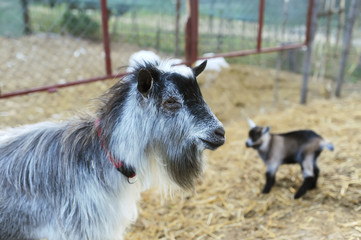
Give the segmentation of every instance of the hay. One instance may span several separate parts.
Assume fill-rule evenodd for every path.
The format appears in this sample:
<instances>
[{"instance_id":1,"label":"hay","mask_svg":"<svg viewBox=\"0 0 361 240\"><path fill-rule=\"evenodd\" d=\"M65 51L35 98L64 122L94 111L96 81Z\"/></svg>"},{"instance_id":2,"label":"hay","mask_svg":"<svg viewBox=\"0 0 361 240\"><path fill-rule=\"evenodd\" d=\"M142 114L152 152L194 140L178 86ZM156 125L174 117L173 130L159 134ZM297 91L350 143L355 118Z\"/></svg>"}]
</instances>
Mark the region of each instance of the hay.
<instances>
[{"instance_id":1,"label":"hay","mask_svg":"<svg viewBox=\"0 0 361 240\"><path fill-rule=\"evenodd\" d=\"M360 176L359 151L351 151L340 146L335 153L324 153L320 161L321 175L318 189L310 192L301 200L292 200L295 189L301 185L300 169L282 167L278 173L276 185L270 195L259 195L264 180L263 176L264 168L259 166L261 162L256 155L243 148L244 140L235 146L230 136L226 144L219 152L209 153L209 164L206 174L197 187L197 195L187 198L186 202L180 198L162 205L158 203L159 197L153 192L145 193L141 206L142 211L138 222L129 235L129 239L253 239L257 238L266 239L272 238L281 239L321 239L328 238L341 239L359 236L360 221L361 183ZM245 124L234 123L227 127L227 132L242 134L239 128L246 128ZM263 116L255 120L270 119L275 116L281 117L286 115L276 111L270 116ZM329 133L329 138L338 147L343 140L338 140L337 136ZM347 160L337 158L339 154L347 150ZM141 219L152 219L153 224L144 225ZM166 209L166 213L157 214L159 208ZM242 139L241 135L234 138ZM313 105L323 104L322 102Z\"/></svg>"},{"instance_id":2,"label":"hay","mask_svg":"<svg viewBox=\"0 0 361 240\"><path fill-rule=\"evenodd\" d=\"M139 217L125 239L139 240L156 239L227 239L231 240L242 239L361 239L361 152L359 148L361 141L361 94L351 89L359 89L359 85L346 86L345 97L341 99L325 99L323 84L310 82L309 102L307 106L298 105L301 76L289 73L281 73L279 104L272 105L274 71L255 67L235 65L220 75L215 83L202 89L204 97L218 117L225 123L227 143L215 152L207 151L208 165L202 179L197 182L196 193L175 194L173 198L163 200L155 188L143 193L143 197L139 205ZM319 161L320 170L319 187L298 200L293 200L293 196L302 182L302 175L298 166L282 166L277 174L276 184L269 195L262 195L260 191L264 183L264 174L265 168L254 150L244 148L248 129L245 119L248 115L259 125L270 125L272 131L279 132L310 127L335 144L335 152L323 152ZM77 111L93 111L94 101L88 101L98 96L115 81L106 81L64 89L52 94L38 93L4 100L0 100L0 128L41 121L49 118L60 119L71 117Z\"/></svg>"}]
</instances>

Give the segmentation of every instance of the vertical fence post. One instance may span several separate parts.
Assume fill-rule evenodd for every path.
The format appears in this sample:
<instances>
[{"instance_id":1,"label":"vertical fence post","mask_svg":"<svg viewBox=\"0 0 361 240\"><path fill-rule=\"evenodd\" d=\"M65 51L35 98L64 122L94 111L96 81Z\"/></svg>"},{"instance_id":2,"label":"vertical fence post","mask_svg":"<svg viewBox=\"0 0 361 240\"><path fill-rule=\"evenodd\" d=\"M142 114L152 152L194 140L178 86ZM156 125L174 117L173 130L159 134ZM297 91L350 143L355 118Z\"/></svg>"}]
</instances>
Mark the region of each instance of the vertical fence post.
<instances>
[{"instance_id":1,"label":"vertical fence post","mask_svg":"<svg viewBox=\"0 0 361 240\"><path fill-rule=\"evenodd\" d=\"M107 0L101 0L101 7L102 23L103 41L105 56L105 63L106 73L107 75L111 75L112 73L111 63L110 48L110 42L108 24L108 17Z\"/></svg>"},{"instance_id":2,"label":"vertical fence post","mask_svg":"<svg viewBox=\"0 0 361 240\"><path fill-rule=\"evenodd\" d=\"M306 26L306 34L305 45L308 46L310 41L311 35L312 16L313 16L314 0L309 0L308 7L307 15Z\"/></svg>"},{"instance_id":3,"label":"vertical fence post","mask_svg":"<svg viewBox=\"0 0 361 240\"><path fill-rule=\"evenodd\" d=\"M26 34L27 35L32 33L30 23L29 10L29 6L28 0L21 0L22 10L23 19L24 25L24 34Z\"/></svg>"},{"instance_id":4,"label":"vertical fence post","mask_svg":"<svg viewBox=\"0 0 361 240\"><path fill-rule=\"evenodd\" d=\"M356 20L358 12L358 8L360 1L361 0L352 0L351 5L350 3L349 11L346 24L345 29L343 40L342 55L341 54L340 67L339 74L337 80L336 92L335 93L336 97L340 97L341 93L342 84L344 80L345 70L349 52L349 49L351 45L352 36L352 32L355 20Z\"/></svg>"},{"instance_id":5,"label":"vertical fence post","mask_svg":"<svg viewBox=\"0 0 361 240\"><path fill-rule=\"evenodd\" d=\"M343 16L345 12L345 0L340 0L338 7L339 13L338 11L337 27L336 40L334 54L334 58L338 57L337 56L338 49L340 36L341 36L342 28L342 27L344 24L344 18Z\"/></svg>"},{"instance_id":6,"label":"vertical fence post","mask_svg":"<svg viewBox=\"0 0 361 240\"><path fill-rule=\"evenodd\" d=\"M259 7L259 19L258 23L259 23L258 29L257 40L257 51L260 51L262 44L262 34L263 26L264 12L265 0L260 0Z\"/></svg>"},{"instance_id":7,"label":"vertical fence post","mask_svg":"<svg viewBox=\"0 0 361 240\"><path fill-rule=\"evenodd\" d=\"M190 66L197 60L198 54L198 9L199 4L198 0L188 0L188 9L189 13L187 22L186 27L186 53L185 51L187 65Z\"/></svg>"},{"instance_id":8,"label":"vertical fence post","mask_svg":"<svg viewBox=\"0 0 361 240\"><path fill-rule=\"evenodd\" d=\"M317 23L317 18L319 1L317 0L309 0L309 6L308 13L307 26L306 39L305 44L307 45L307 49L304 61L303 78L300 103L305 105L307 98L308 84L308 80L310 72L311 64L311 59L313 43L314 37L316 33Z\"/></svg>"},{"instance_id":9,"label":"vertical fence post","mask_svg":"<svg viewBox=\"0 0 361 240\"><path fill-rule=\"evenodd\" d=\"M179 45L180 41L179 36L180 16L181 0L176 0L176 16L175 33L175 54L174 52L175 57L178 57L179 55Z\"/></svg>"}]
</instances>

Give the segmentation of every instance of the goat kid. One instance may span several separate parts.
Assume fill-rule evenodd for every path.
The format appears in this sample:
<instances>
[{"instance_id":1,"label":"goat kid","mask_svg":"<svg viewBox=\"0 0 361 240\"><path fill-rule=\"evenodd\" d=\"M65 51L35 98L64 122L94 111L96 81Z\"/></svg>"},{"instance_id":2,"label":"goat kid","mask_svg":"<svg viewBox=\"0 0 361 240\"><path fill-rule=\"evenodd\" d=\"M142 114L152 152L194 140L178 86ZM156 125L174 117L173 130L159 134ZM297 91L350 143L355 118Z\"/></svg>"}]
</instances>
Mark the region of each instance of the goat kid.
<instances>
[{"instance_id":1,"label":"goat kid","mask_svg":"<svg viewBox=\"0 0 361 240\"><path fill-rule=\"evenodd\" d=\"M302 186L298 190L294 197L296 199L302 196L309 190L316 188L317 181L320 171L317 165L318 158L323 149L334 150L332 143L326 141L319 135L311 130L301 130L278 134L270 133L270 126L265 127L257 126L252 120L248 119L248 123L250 127L249 136L248 140L246 142L246 147L251 147L258 151L259 155L267 167L266 176L266 183L263 189L262 193L269 193L275 182L275 175L278 169L281 164L292 164L297 163L301 165L304 179Z\"/></svg>"},{"instance_id":2,"label":"goat kid","mask_svg":"<svg viewBox=\"0 0 361 240\"><path fill-rule=\"evenodd\" d=\"M136 65L133 72L126 76L103 96L103 103L95 117L56 123L46 122L5 131L0 134L0 240L34 239L45 238L50 240L77 239L105 240L112 239L121 239L125 230L137 217L137 202L140 198L140 193L151 186L159 185L171 191L174 187L185 190L194 188L195 179L201 176L204 164L203 150L208 149L215 150L225 142L225 132L221 123L212 112L203 99L196 78L204 69L207 61L192 69L185 67L173 67L165 62L143 62ZM136 174L137 181L133 181Z\"/></svg>"}]
</instances>

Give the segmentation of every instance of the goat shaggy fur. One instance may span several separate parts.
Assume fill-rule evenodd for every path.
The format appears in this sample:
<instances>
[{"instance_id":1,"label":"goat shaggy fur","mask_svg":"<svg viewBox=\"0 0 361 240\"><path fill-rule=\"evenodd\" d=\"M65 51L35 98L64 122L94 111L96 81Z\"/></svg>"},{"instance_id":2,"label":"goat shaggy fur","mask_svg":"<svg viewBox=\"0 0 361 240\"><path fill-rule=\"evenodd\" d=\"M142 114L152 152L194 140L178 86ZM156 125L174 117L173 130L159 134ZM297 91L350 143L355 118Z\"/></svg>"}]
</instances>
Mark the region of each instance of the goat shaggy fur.
<instances>
[{"instance_id":1,"label":"goat shaggy fur","mask_svg":"<svg viewBox=\"0 0 361 240\"><path fill-rule=\"evenodd\" d=\"M138 64L132 72L112 87L102 98L103 103L94 117L67 121L60 123L45 122L7 130L0 133L0 239L36 239L40 238L57 239L121 239L125 230L138 217L136 204L140 197L140 193L154 185L160 185L167 188L193 189L195 179L202 174L204 162L202 153L204 149L215 149L225 142L223 127L204 101L195 78L204 69L206 62L193 69L183 67L180 71L162 62ZM124 169L134 168L138 179L134 184L130 184L126 176L118 171L109 159L109 155L124 164Z\"/></svg>"}]
</instances>

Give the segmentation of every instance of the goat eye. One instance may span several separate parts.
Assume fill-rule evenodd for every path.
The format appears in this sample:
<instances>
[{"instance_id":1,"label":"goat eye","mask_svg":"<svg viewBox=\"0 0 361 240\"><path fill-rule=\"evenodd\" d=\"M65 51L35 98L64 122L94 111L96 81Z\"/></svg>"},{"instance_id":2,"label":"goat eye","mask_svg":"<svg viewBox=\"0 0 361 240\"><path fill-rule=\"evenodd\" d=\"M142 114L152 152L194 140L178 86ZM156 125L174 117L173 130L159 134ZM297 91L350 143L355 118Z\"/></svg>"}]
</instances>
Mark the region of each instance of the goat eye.
<instances>
[{"instance_id":1,"label":"goat eye","mask_svg":"<svg viewBox=\"0 0 361 240\"><path fill-rule=\"evenodd\" d=\"M168 104L172 104L176 103L176 100L172 98L170 98L166 100L165 103Z\"/></svg>"},{"instance_id":2,"label":"goat eye","mask_svg":"<svg viewBox=\"0 0 361 240\"><path fill-rule=\"evenodd\" d=\"M165 100L163 104L164 104L164 107L170 110L176 110L180 108L182 106L181 103L180 103L174 98L169 98Z\"/></svg>"}]
</instances>

